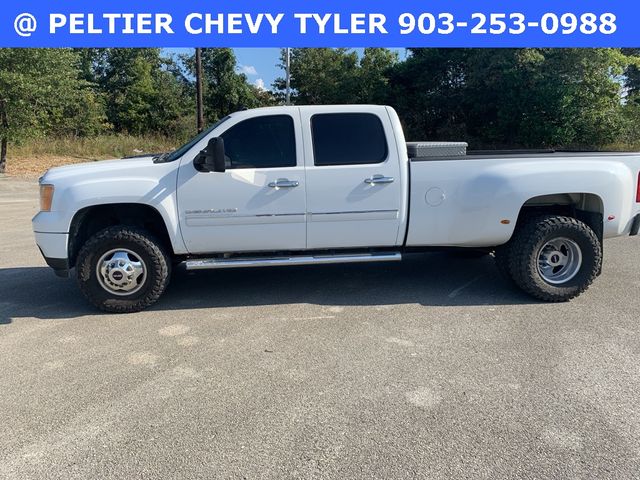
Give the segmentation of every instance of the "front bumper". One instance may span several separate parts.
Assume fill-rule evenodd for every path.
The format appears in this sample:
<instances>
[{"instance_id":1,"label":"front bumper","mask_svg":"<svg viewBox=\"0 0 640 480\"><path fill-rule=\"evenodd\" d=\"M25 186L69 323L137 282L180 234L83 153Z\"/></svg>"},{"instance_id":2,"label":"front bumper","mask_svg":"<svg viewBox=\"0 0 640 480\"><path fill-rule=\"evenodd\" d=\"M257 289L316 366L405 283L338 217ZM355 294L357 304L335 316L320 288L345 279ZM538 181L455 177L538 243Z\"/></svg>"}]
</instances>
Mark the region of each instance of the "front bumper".
<instances>
[{"instance_id":1,"label":"front bumper","mask_svg":"<svg viewBox=\"0 0 640 480\"><path fill-rule=\"evenodd\" d=\"M59 277L65 278L69 277L69 269L70 271L68 259L65 258L63 259L45 257L43 253L43 256L46 262L53 270L55 274Z\"/></svg>"},{"instance_id":2,"label":"front bumper","mask_svg":"<svg viewBox=\"0 0 640 480\"><path fill-rule=\"evenodd\" d=\"M64 277L68 276L69 269L68 252L68 241L69 235L66 233L54 233L34 232L36 242L45 260L50 267L53 268L56 275Z\"/></svg>"}]
</instances>

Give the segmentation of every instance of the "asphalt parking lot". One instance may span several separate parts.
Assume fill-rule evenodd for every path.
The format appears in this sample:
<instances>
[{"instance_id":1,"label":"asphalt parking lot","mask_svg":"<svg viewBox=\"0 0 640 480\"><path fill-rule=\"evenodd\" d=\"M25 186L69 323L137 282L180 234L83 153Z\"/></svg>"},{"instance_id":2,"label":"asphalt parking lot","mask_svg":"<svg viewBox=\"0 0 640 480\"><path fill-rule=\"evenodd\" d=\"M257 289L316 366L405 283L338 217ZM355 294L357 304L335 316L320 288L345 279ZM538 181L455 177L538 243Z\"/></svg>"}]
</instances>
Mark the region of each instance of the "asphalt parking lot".
<instances>
[{"instance_id":1,"label":"asphalt parking lot","mask_svg":"<svg viewBox=\"0 0 640 480\"><path fill-rule=\"evenodd\" d=\"M102 315L84 302L72 279L59 279L46 267L34 243L29 221L37 209L36 182L0 177L0 479L252 478L640 478L640 239L614 239L605 244L605 272L585 295L568 304L539 304L502 281L489 258L465 259L443 254L417 255L402 263L198 272L177 271L165 296L151 310L129 315Z\"/></svg>"}]
</instances>

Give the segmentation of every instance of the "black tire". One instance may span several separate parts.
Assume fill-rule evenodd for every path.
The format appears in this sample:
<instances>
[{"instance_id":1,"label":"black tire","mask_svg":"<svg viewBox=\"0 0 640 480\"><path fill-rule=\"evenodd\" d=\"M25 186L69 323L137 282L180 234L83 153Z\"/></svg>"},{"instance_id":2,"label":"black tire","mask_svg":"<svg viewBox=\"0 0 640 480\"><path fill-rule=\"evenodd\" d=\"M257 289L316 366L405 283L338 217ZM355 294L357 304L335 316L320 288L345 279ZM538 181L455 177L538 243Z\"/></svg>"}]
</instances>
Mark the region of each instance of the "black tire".
<instances>
[{"instance_id":1,"label":"black tire","mask_svg":"<svg viewBox=\"0 0 640 480\"><path fill-rule=\"evenodd\" d=\"M534 297L549 302L564 302L576 297L586 290L594 280L599 272L602 261L602 251L599 239L590 227L575 218L563 216L549 215L528 218L517 229L510 243L510 252L508 256L508 272L518 287ZM539 257L542 248L550 241L556 239L568 239L579 248L582 263L576 264L577 271L573 277L559 283L550 283L543 278L538 267Z\"/></svg>"},{"instance_id":2,"label":"black tire","mask_svg":"<svg viewBox=\"0 0 640 480\"><path fill-rule=\"evenodd\" d=\"M142 310L155 303L167 287L170 278L171 262L160 242L144 230L134 227L116 226L104 229L87 240L80 250L76 261L77 281L80 289L86 298L95 306L101 310L114 313L128 313ZM143 261L146 267L136 291L119 295L110 292L103 286L98 278L97 263L104 254L112 250L120 248L130 250Z\"/></svg>"}]
</instances>

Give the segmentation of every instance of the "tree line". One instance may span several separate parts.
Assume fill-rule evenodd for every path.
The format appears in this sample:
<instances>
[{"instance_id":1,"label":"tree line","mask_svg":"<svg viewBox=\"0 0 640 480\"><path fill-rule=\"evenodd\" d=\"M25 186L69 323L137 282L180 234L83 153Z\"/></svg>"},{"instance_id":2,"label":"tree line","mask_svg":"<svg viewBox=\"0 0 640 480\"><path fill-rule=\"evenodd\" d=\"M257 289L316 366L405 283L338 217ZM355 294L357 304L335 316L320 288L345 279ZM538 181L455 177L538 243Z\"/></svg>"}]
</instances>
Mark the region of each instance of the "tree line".
<instances>
[{"instance_id":1,"label":"tree line","mask_svg":"<svg viewBox=\"0 0 640 480\"><path fill-rule=\"evenodd\" d=\"M347 49L293 49L291 56L292 86L295 90L294 102L304 104L337 103L381 103L393 106L398 112L409 140L466 140L474 148L603 148L614 144L625 145L640 144L640 90L639 49L410 49L404 61L386 49L365 49L362 57ZM284 86L280 78L275 85L280 92Z\"/></svg>"},{"instance_id":2,"label":"tree line","mask_svg":"<svg viewBox=\"0 0 640 480\"><path fill-rule=\"evenodd\" d=\"M361 54L350 49L291 49L291 83L293 104L373 103L390 105L397 109L410 140L466 140L475 148L596 148L639 145L640 129L640 49L409 49L404 60L388 49L366 48ZM161 49L109 49L0 49L0 172L4 171L8 145L43 136L65 136L88 137L108 133L126 133L132 135L162 135L182 140L196 133L194 55L166 56ZM251 85L240 71L232 48L206 48L202 50L204 114L208 124L238 109L284 104L285 78L278 78L270 91Z\"/></svg>"}]
</instances>

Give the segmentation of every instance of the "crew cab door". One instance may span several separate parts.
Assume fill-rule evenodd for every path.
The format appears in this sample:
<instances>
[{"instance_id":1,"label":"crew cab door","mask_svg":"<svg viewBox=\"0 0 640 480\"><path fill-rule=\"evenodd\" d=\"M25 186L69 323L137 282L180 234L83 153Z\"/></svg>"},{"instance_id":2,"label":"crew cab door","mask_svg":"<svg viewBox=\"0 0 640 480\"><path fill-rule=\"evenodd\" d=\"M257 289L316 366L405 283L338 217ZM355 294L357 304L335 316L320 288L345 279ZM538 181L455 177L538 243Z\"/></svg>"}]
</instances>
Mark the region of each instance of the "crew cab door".
<instances>
[{"instance_id":1,"label":"crew cab door","mask_svg":"<svg viewBox=\"0 0 640 480\"><path fill-rule=\"evenodd\" d=\"M306 244L305 214L306 210L302 139L297 108L293 107L271 115L266 112L239 112L214 130L211 135L223 138L227 160L225 172L201 172L194 167L193 159L206 144L208 137L182 158L178 180L178 205L181 230L188 252L195 253L285 250L305 249Z\"/></svg>"},{"instance_id":2,"label":"crew cab door","mask_svg":"<svg viewBox=\"0 0 640 480\"><path fill-rule=\"evenodd\" d=\"M310 108L301 108L307 171L307 249L388 246L397 246L402 204L402 185L398 152L390 119L384 107L354 107L345 107L344 112Z\"/></svg>"}]
</instances>

